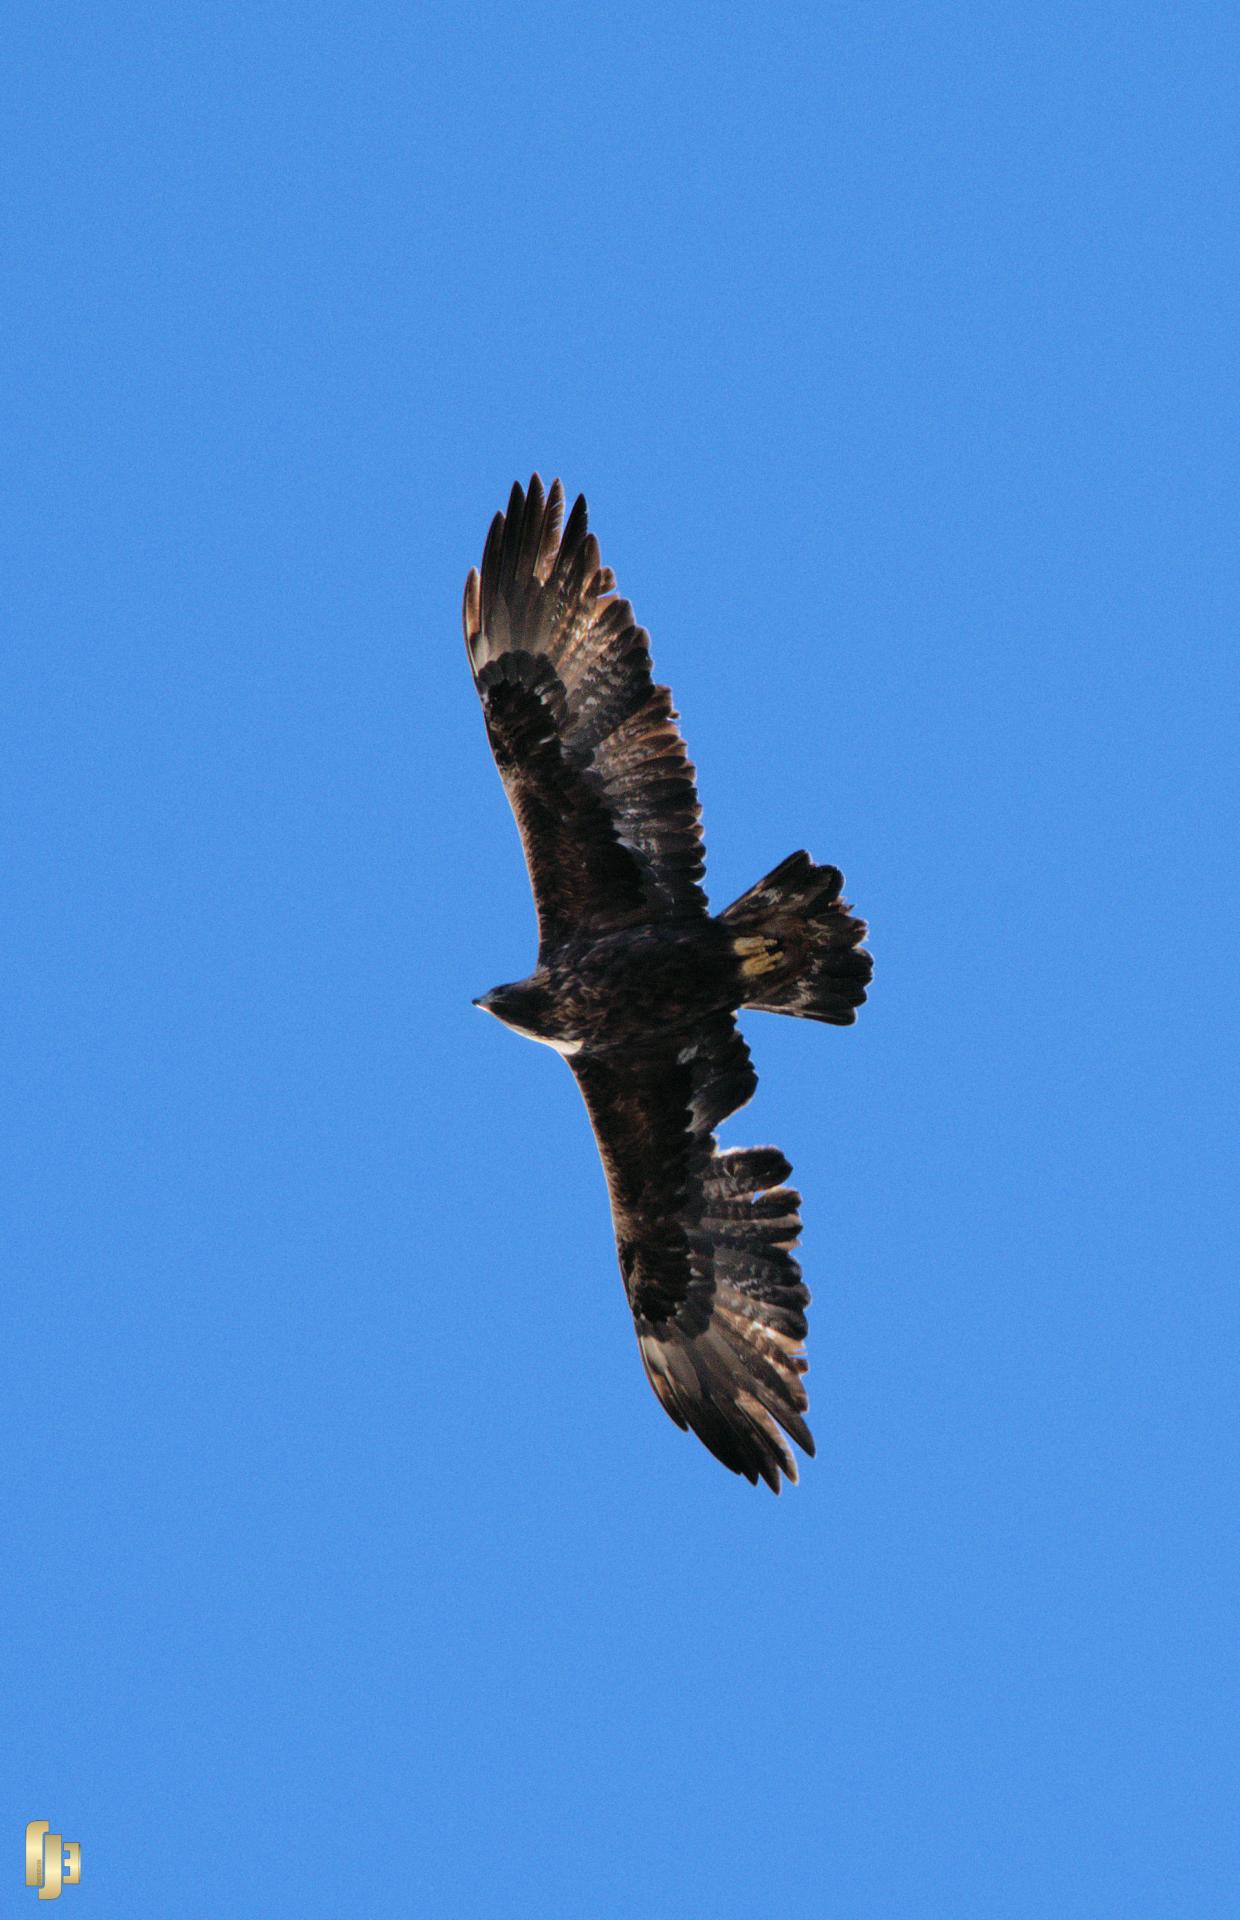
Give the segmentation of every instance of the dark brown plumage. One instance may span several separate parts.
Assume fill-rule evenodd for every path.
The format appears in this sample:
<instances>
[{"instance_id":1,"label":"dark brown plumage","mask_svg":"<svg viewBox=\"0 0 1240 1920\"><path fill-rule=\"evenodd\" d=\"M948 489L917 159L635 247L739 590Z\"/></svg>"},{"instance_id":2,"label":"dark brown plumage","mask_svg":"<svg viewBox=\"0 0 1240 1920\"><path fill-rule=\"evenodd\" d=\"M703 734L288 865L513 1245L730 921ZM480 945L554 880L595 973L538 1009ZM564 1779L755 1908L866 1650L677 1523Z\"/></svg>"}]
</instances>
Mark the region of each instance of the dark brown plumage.
<instances>
[{"instance_id":1,"label":"dark brown plumage","mask_svg":"<svg viewBox=\"0 0 1240 1920\"><path fill-rule=\"evenodd\" d=\"M608 1182L620 1264L648 1377L666 1411L734 1471L779 1490L781 1475L797 1479L787 1436L812 1455L804 1386L807 1291L792 1251L800 1233L799 1196L785 1184L791 1169L777 1148L718 1149L714 1130L752 1096L757 1080L734 1016L744 1006L850 1025L872 972L864 927L841 898L842 875L795 853L721 915L711 917L702 886L704 860L695 783L667 688L653 684L648 639L604 566L579 497L560 536L564 497L557 479L547 496L537 475L492 522L480 572L470 571L463 600L466 641L493 751L521 833L539 918L539 966L526 980L493 990L476 1004L566 1055L586 1101Z\"/></svg>"}]
</instances>

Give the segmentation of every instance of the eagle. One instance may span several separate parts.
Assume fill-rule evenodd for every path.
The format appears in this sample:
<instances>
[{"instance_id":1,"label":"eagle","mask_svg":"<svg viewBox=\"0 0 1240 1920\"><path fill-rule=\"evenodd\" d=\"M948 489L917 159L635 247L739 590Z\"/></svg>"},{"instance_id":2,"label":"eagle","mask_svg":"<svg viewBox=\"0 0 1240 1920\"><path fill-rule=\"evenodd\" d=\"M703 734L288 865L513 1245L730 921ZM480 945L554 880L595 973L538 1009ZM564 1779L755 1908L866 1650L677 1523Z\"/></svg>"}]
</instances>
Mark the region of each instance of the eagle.
<instances>
[{"instance_id":1,"label":"eagle","mask_svg":"<svg viewBox=\"0 0 1240 1920\"><path fill-rule=\"evenodd\" d=\"M758 1082L736 1016L739 1009L782 1013L842 1027L854 1023L872 973L865 926L842 898L842 873L798 850L716 916L703 893L704 853L696 784L668 687L654 683L649 640L601 559L582 496L564 521L564 491L533 476L491 523L480 570L469 570L462 609L467 652L494 758L519 828L537 911L539 944L535 971L473 1002L516 1031L564 1055L583 1095L606 1176L619 1261L646 1374L665 1411L728 1468L775 1491L798 1475L789 1440L812 1457L805 1385L808 1292L793 1252L801 1231L800 1204L787 1158L776 1147L719 1147L715 1130L751 1098Z\"/></svg>"}]
</instances>

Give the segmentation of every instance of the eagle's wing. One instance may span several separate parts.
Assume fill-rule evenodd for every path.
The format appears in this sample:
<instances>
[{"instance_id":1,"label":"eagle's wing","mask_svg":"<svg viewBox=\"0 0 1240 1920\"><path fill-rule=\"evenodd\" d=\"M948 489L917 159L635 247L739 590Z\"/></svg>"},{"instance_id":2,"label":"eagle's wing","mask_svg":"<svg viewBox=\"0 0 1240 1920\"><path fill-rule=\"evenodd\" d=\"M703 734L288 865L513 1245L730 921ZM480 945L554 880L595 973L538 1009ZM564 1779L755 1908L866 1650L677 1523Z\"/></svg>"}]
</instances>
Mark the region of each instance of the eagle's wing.
<instances>
[{"instance_id":1,"label":"eagle's wing","mask_svg":"<svg viewBox=\"0 0 1240 1920\"><path fill-rule=\"evenodd\" d=\"M783 1185L791 1170L783 1154L773 1147L718 1149L713 1129L751 1097L757 1081L743 1040L731 1015L719 1015L690 1035L660 1042L652 1051L575 1057L569 1062L583 1092L607 1176L619 1257L647 1374L664 1408L681 1428L690 1427L718 1459L756 1484L759 1475L778 1493L781 1473L796 1480L795 1460L779 1429L813 1455L804 1386L807 1291L792 1251L800 1232L799 1195Z\"/></svg>"},{"instance_id":2,"label":"eagle's wing","mask_svg":"<svg viewBox=\"0 0 1240 1920\"><path fill-rule=\"evenodd\" d=\"M635 622L630 603L614 596L614 576L600 565L598 542L587 530L586 502L579 496L560 537L564 493L557 479L546 497L536 474L526 495L514 485L506 515L496 514L486 544L480 575L472 569L466 583L463 614L467 647L495 758L520 829L538 913L543 952L575 934L618 927L636 919L707 911L701 883L704 862L694 778L667 689L652 682L648 635Z\"/></svg>"}]
</instances>

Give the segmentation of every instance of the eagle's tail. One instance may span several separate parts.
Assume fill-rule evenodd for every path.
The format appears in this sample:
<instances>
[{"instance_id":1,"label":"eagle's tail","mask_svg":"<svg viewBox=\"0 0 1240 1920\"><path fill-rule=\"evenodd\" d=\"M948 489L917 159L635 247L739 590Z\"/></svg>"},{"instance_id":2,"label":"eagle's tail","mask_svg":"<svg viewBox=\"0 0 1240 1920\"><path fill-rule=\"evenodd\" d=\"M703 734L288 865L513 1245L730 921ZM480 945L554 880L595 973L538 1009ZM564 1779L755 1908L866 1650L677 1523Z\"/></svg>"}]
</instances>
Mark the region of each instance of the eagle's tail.
<instances>
[{"instance_id":1,"label":"eagle's tail","mask_svg":"<svg viewBox=\"0 0 1240 1920\"><path fill-rule=\"evenodd\" d=\"M719 917L731 936L740 967L745 1007L799 1016L838 1025L853 1024L873 971L872 957L860 945L867 932L866 922L853 916L841 895L843 876L836 867L815 865L805 851L798 851L752 887Z\"/></svg>"}]
</instances>

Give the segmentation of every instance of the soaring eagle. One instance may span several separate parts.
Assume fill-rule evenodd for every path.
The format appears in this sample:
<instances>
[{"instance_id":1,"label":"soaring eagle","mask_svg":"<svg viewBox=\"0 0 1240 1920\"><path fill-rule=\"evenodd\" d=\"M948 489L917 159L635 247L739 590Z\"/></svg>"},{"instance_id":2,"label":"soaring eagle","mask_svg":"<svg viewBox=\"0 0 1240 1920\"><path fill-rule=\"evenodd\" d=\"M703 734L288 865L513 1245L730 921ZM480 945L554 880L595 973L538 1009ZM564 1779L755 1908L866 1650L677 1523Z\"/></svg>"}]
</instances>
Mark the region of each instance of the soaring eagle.
<instances>
[{"instance_id":1,"label":"soaring eagle","mask_svg":"<svg viewBox=\"0 0 1240 1920\"><path fill-rule=\"evenodd\" d=\"M758 1082L734 1015L747 1007L848 1026L865 998L873 962L860 945L868 929L841 897L842 873L795 852L721 914L711 916L703 889L704 857L695 782L668 689L653 682L648 638L600 557L580 496L562 529L564 494L557 479L547 495L537 474L492 521L480 570L467 575L463 613L468 654L490 742L522 839L539 920L538 967L524 980L495 988L474 1004L566 1056L586 1103L608 1183L619 1260L647 1376L666 1412L732 1470L779 1492L781 1475L798 1478L786 1435L812 1456L804 1383L807 1291L792 1251L800 1234L799 1195L786 1184L792 1168L778 1148L718 1148L714 1130L752 1097Z\"/></svg>"}]
</instances>

